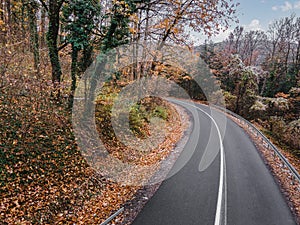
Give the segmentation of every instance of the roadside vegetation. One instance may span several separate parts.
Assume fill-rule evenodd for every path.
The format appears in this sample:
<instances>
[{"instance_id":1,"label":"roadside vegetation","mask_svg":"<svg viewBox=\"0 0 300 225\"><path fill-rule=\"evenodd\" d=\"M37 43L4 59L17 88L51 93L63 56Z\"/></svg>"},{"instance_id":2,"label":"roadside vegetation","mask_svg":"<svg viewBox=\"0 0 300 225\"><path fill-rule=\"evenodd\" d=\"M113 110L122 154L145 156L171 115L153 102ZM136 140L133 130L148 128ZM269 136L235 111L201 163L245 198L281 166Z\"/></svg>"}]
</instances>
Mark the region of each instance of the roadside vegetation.
<instances>
[{"instance_id":1,"label":"roadside vegetation","mask_svg":"<svg viewBox=\"0 0 300 225\"><path fill-rule=\"evenodd\" d=\"M123 133L117 135L111 121L113 104L118 96L118 93L121 89L117 85L107 84L98 97L96 101L96 108L95 112L96 118L96 123L99 134L102 141L110 153L120 160L131 163L144 164L150 164L157 161L161 161L163 158L167 157L171 149L164 149L160 146L157 146L156 149L148 149L145 145L145 148L138 150L133 147L138 145L142 147L143 143L131 143L132 147L125 144L120 139L123 135L127 135L126 131ZM145 140L151 136L154 136L162 130L168 128L164 133L164 139L170 139L169 135L176 132L181 133L181 131L176 129L181 126L180 121L181 120L175 108L164 100L160 98L151 96L142 99L138 102L135 103L130 107L129 112L124 111L116 112L121 115L128 116L130 130L137 139L135 141L141 140L141 141ZM151 120L154 118L163 119L164 123L158 119L157 122ZM162 141L157 140L158 144ZM166 128L162 126L166 124ZM151 140L155 142L156 140Z\"/></svg>"},{"instance_id":2,"label":"roadside vegetation","mask_svg":"<svg viewBox=\"0 0 300 225\"><path fill-rule=\"evenodd\" d=\"M267 31L255 30L247 31L241 26L236 27L226 40L221 43L207 43L198 49L203 59L207 62L213 73L219 81L225 98L227 108L244 117L261 125L267 133L277 139L288 147L291 153L300 158L300 144L299 140L300 132L300 125L299 121L300 111L300 38L300 18L292 14L290 17L282 18L272 23Z\"/></svg>"}]
</instances>

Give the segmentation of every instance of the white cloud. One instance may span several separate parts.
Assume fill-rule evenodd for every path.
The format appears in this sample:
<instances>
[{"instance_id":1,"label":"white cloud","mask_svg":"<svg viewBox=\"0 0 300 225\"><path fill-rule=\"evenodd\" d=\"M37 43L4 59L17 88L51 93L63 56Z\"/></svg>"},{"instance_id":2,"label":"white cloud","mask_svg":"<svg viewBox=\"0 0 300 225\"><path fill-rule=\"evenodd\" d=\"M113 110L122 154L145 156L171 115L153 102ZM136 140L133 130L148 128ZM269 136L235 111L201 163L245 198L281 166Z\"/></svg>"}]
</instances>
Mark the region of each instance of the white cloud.
<instances>
[{"instance_id":1,"label":"white cloud","mask_svg":"<svg viewBox=\"0 0 300 225\"><path fill-rule=\"evenodd\" d=\"M224 32L221 32L217 35L216 36L212 36L209 40L211 40L215 43L221 42L228 38L231 32L233 32L234 28L235 27L233 27L228 29ZM243 25L239 25L243 27L244 27L245 31L248 31L263 30L263 29L259 20L257 19L253 19L249 24ZM205 39L207 39L209 38L205 35L201 35L193 33L192 33L190 37L191 39L196 45L203 44Z\"/></svg>"},{"instance_id":2,"label":"white cloud","mask_svg":"<svg viewBox=\"0 0 300 225\"><path fill-rule=\"evenodd\" d=\"M231 27L223 32L221 32L217 35L216 36L212 36L210 39L205 35L192 32L191 33L190 37L193 42L197 45L205 43L204 42L204 40L211 40L215 43L221 42L228 38L231 32L233 32L233 31L235 27ZM256 19L254 19L248 24L238 25L244 27L244 31L246 32L251 31L255 31L259 30L260 31L264 31L263 27L261 24L260 20Z\"/></svg>"},{"instance_id":3,"label":"white cloud","mask_svg":"<svg viewBox=\"0 0 300 225\"><path fill-rule=\"evenodd\" d=\"M295 9L300 9L300 1L296 1L296 2L292 4L291 2L287 1L283 4L285 5L276 5L271 8L273 9L271 10L276 11L280 10L284 12L289 11Z\"/></svg>"},{"instance_id":4,"label":"white cloud","mask_svg":"<svg viewBox=\"0 0 300 225\"><path fill-rule=\"evenodd\" d=\"M217 35L211 38L214 42L219 42L224 41L227 37L228 39L228 37L233 30L232 29L228 29L224 32L221 32Z\"/></svg>"},{"instance_id":5,"label":"white cloud","mask_svg":"<svg viewBox=\"0 0 300 225\"><path fill-rule=\"evenodd\" d=\"M199 35L200 34L196 35L191 35L190 37L193 42L197 45L204 44L205 40L213 41L215 43L221 42L225 40L229 35L232 30L228 30L225 32L223 32L215 36L210 37L210 38L206 35L203 34Z\"/></svg>"},{"instance_id":6,"label":"white cloud","mask_svg":"<svg viewBox=\"0 0 300 225\"><path fill-rule=\"evenodd\" d=\"M190 37L191 39L196 45L203 44L205 40L213 41L215 43L221 42L228 38L228 37L232 31L233 33L233 28L230 28L224 31L221 31L220 33L209 38L207 35L195 33L193 32L192 31ZM225 27L221 27L221 30L225 29L223 28Z\"/></svg>"},{"instance_id":7,"label":"white cloud","mask_svg":"<svg viewBox=\"0 0 300 225\"><path fill-rule=\"evenodd\" d=\"M296 2L295 1L294 8L296 9L300 9L300 1Z\"/></svg>"},{"instance_id":8,"label":"white cloud","mask_svg":"<svg viewBox=\"0 0 300 225\"><path fill-rule=\"evenodd\" d=\"M233 32L234 28L235 27L227 29L225 32L221 32L217 35L216 36L212 36L209 40L211 40L215 43L221 42L228 38L231 32ZM250 23L245 25L240 25L244 27L245 31L248 31L263 30L263 29L259 20L257 19L253 19ZM191 34L190 38L194 41L195 44L203 44L205 39L208 39L208 37L204 35L195 34Z\"/></svg>"},{"instance_id":9,"label":"white cloud","mask_svg":"<svg viewBox=\"0 0 300 225\"><path fill-rule=\"evenodd\" d=\"M289 2L285 2L285 4L281 6L280 5L281 10L285 12L285 11L289 11L289 10L293 9L293 5Z\"/></svg>"},{"instance_id":10,"label":"white cloud","mask_svg":"<svg viewBox=\"0 0 300 225\"><path fill-rule=\"evenodd\" d=\"M250 24L243 26L246 28L244 29L248 31L251 30L262 30L262 27L259 20L257 19L253 19L250 23Z\"/></svg>"}]
</instances>

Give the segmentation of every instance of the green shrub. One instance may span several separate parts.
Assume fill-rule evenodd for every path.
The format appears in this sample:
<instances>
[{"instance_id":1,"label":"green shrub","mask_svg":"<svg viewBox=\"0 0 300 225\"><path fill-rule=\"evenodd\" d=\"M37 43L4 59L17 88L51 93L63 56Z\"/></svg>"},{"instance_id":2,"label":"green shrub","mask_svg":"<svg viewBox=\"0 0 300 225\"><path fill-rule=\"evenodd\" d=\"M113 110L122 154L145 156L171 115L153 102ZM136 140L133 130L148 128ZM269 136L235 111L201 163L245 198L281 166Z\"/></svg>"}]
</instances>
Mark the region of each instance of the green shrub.
<instances>
[{"instance_id":1,"label":"green shrub","mask_svg":"<svg viewBox=\"0 0 300 225\"><path fill-rule=\"evenodd\" d=\"M152 115L154 117L158 117L164 119L162 120L167 120L168 116L168 112L166 108L162 106L157 106L154 111Z\"/></svg>"}]
</instances>

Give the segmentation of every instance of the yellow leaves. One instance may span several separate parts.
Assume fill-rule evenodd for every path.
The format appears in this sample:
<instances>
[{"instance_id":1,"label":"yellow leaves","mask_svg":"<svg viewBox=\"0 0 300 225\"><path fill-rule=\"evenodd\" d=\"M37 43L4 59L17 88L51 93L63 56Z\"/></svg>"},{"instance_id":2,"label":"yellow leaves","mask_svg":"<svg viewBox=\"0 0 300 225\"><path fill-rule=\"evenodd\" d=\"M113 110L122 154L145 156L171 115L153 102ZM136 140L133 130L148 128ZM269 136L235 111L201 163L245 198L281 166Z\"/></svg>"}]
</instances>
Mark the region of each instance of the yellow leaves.
<instances>
[{"instance_id":1,"label":"yellow leaves","mask_svg":"<svg viewBox=\"0 0 300 225\"><path fill-rule=\"evenodd\" d=\"M163 64L158 64L157 66L156 64L155 71L157 71L159 74L165 67L165 65Z\"/></svg>"},{"instance_id":2,"label":"yellow leaves","mask_svg":"<svg viewBox=\"0 0 300 225\"><path fill-rule=\"evenodd\" d=\"M287 99L287 98L291 96L288 94L282 93L284 92L280 92L276 94L275 97L277 98L281 98L279 97Z\"/></svg>"},{"instance_id":3,"label":"yellow leaves","mask_svg":"<svg viewBox=\"0 0 300 225\"><path fill-rule=\"evenodd\" d=\"M18 141L19 140L13 140L13 145L17 145Z\"/></svg>"},{"instance_id":4,"label":"yellow leaves","mask_svg":"<svg viewBox=\"0 0 300 225\"><path fill-rule=\"evenodd\" d=\"M170 22L171 22L169 18L167 18L163 20L161 24L162 26L166 28L170 26Z\"/></svg>"},{"instance_id":5,"label":"yellow leaves","mask_svg":"<svg viewBox=\"0 0 300 225\"><path fill-rule=\"evenodd\" d=\"M4 32L6 30L4 21L0 19L0 30Z\"/></svg>"},{"instance_id":6,"label":"yellow leaves","mask_svg":"<svg viewBox=\"0 0 300 225\"><path fill-rule=\"evenodd\" d=\"M131 21L136 23L139 22L139 18L137 14L135 13L136 14L132 14L130 17L130 19Z\"/></svg>"},{"instance_id":7,"label":"yellow leaves","mask_svg":"<svg viewBox=\"0 0 300 225\"><path fill-rule=\"evenodd\" d=\"M69 191L69 189L63 186L62 185L61 189L63 192L68 193Z\"/></svg>"},{"instance_id":8,"label":"yellow leaves","mask_svg":"<svg viewBox=\"0 0 300 225\"><path fill-rule=\"evenodd\" d=\"M125 16L130 17L132 13L130 7L127 2L123 1L123 0L121 1L117 0L113 0L113 5L117 7L112 11L114 11Z\"/></svg>"},{"instance_id":9,"label":"yellow leaves","mask_svg":"<svg viewBox=\"0 0 300 225\"><path fill-rule=\"evenodd\" d=\"M68 35L68 33L63 31L60 33L61 38L62 37L67 37Z\"/></svg>"},{"instance_id":10,"label":"yellow leaves","mask_svg":"<svg viewBox=\"0 0 300 225\"><path fill-rule=\"evenodd\" d=\"M136 34L137 32L137 30L133 28L129 28L129 32L132 34Z\"/></svg>"},{"instance_id":11,"label":"yellow leaves","mask_svg":"<svg viewBox=\"0 0 300 225\"><path fill-rule=\"evenodd\" d=\"M184 80L191 80L193 79L189 76L187 75L182 78Z\"/></svg>"},{"instance_id":12,"label":"yellow leaves","mask_svg":"<svg viewBox=\"0 0 300 225\"><path fill-rule=\"evenodd\" d=\"M175 27L173 30L173 32L176 36L179 32L179 29Z\"/></svg>"},{"instance_id":13,"label":"yellow leaves","mask_svg":"<svg viewBox=\"0 0 300 225\"><path fill-rule=\"evenodd\" d=\"M122 1L118 0L114 0L111 2L115 5L120 5L125 3L125 1L121 0Z\"/></svg>"},{"instance_id":14,"label":"yellow leaves","mask_svg":"<svg viewBox=\"0 0 300 225\"><path fill-rule=\"evenodd\" d=\"M22 2L20 1L13 1L11 2L14 9L17 10L23 10L21 9L22 5Z\"/></svg>"},{"instance_id":15,"label":"yellow leaves","mask_svg":"<svg viewBox=\"0 0 300 225\"><path fill-rule=\"evenodd\" d=\"M12 174L13 172L13 170L10 166L6 165L5 166L5 167L8 173Z\"/></svg>"},{"instance_id":16,"label":"yellow leaves","mask_svg":"<svg viewBox=\"0 0 300 225\"><path fill-rule=\"evenodd\" d=\"M170 24L170 19L168 18L166 18L154 26L154 28L159 29L163 29L167 30L169 28Z\"/></svg>"},{"instance_id":17,"label":"yellow leaves","mask_svg":"<svg viewBox=\"0 0 300 225\"><path fill-rule=\"evenodd\" d=\"M151 28L158 29L162 30L169 31L175 35L179 35L184 32L183 26L179 24L168 18L166 18L164 19L156 24L157 25L151 26Z\"/></svg>"}]
</instances>

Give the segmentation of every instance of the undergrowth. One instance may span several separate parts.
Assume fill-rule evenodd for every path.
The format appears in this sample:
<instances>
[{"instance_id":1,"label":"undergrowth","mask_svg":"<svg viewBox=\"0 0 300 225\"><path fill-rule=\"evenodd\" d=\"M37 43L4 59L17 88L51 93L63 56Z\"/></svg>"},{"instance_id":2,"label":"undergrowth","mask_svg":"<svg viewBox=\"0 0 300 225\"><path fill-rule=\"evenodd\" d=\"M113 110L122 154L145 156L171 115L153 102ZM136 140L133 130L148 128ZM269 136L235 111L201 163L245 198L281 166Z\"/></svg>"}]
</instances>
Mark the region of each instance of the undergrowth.
<instances>
[{"instance_id":1,"label":"undergrowth","mask_svg":"<svg viewBox=\"0 0 300 225\"><path fill-rule=\"evenodd\" d=\"M2 49L2 56L4 50L9 56L0 58L1 63L0 90L0 216L0 224L99 224L123 204L132 198L138 187L121 185L106 179L89 166L79 150L73 133L71 112L68 108L67 99L69 83L68 74L69 68L64 66L69 59L67 54L61 54L64 75L61 85L61 99L55 99L50 95L53 91L51 82L50 65L46 52L41 52L41 70L39 74L34 71L30 53L26 51L9 57L10 52L21 52L17 49ZM157 100L157 104L150 101L150 111L146 110L148 104L146 100L132 107L130 114L131 128L137 136L144 137L149 134L147 128L151 117L159 117L166 120L173 115L169 113L169 108ZM120 142L115 142L113 130L110 123L110 112L113 100L117 94L117 89L98 97L99 102L96 106L96 115L97 123L101 129L99 133L111 151L126 151L125 146Z\"/></svg>"}]
</instances>

